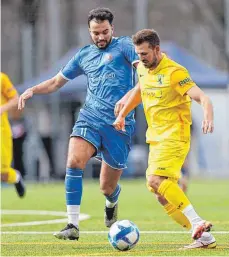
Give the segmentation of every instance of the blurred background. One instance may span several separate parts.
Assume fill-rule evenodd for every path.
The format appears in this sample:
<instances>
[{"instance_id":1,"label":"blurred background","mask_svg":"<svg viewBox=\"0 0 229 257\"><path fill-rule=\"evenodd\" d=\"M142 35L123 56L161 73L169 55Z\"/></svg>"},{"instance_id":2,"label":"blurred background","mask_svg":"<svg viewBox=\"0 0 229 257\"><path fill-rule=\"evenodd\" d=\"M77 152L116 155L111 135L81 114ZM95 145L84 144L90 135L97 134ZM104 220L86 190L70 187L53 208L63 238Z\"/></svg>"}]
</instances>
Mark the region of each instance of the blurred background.
<instances>
[{"instance_id":1,"label":"blurred background","mask_svg":"<svg viewBox=\"0 0 229 257\"><path fill-rule=\"evenodd\" d=\"M194 103L192 108L193 116L192 139L191 150L186 164L192 177L229 178L229 94L228 90L229 76L229 0L223 0L83 0L1 0L1 19L2 25L1 36L1 68L3 72L7 73L20 93L32 86L54 76L70 59L79 48L91 42L88 31L87 18L89 10L98 7L109 7L114 13L115 36L132 35L137 31L144 28L153 28L158 31L162 41L162 50L179 63L187 67L193 79L211 98L214 106L215 114L215 132L211 135L205 135L201 134L202 109L199 105ZM85 77L80 77L69 83L57 93L45 96L36 96L27 103L23 116L11 119L14 138L14 163L27 180L36 180L44 182L64 178L69 136L79 110L85 99L87 82ZM139 107L136 112L137 128L133 146L129 156L129 164L123 176L128 177L134 177L145 176L147 164L148 147L145 142L145 135L146 125L143 110ZM86 169L85 176L95 178L99 176L100 163L92 159Z\"/></svg>"}]
</instances>

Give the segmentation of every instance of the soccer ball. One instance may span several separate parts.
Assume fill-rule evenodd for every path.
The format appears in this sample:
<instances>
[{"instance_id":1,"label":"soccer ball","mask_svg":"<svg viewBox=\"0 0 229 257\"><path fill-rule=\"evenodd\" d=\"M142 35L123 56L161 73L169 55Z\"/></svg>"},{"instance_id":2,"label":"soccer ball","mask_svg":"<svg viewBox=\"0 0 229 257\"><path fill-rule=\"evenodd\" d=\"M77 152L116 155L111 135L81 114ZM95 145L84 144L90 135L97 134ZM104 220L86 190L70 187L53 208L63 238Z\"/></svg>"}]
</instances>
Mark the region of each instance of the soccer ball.
<instances>
[{"instance_id":1,"label":"soccer ball","mask_svg":"<svg viewBox=\"0 0 229 257\"><path fill-rule=\"evenodd\" d=\"M108 234L108 237L109 241L114 248L121 251L126 251L131 249L136 245L139 240L139 236L140 236L139 230L136 225L132 222L128 220L122 220L116 222L112 225Z\"/></svg>"}]
</instances>

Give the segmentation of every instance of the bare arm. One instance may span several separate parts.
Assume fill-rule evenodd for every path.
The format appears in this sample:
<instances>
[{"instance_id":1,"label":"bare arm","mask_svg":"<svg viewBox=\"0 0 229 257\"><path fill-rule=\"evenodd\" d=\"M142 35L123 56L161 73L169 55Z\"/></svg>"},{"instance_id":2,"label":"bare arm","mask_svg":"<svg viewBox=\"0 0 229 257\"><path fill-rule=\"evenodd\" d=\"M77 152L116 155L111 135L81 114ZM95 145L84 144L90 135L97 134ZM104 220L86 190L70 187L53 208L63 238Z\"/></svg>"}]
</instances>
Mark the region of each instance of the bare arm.
<instances>
[{"instance_id":1,"label":"bare arm","mask_svg":"<svg viewBox=\"0 0 229 257\"><path fill-rule=\"evenodd\" d=\"M127 101L134 89L133 87L132 89L125 94L116 104L115 106L114 113L116 117L120 114L119 113L123 108ZM139 61L136 61L133 65L134 68L136 69L139 63ZM138 84L137 82L136 87Z\"/></svg>"},{"instance_id":2,"label":"bare arm","mask_svg":"<svg viewBox=\"0 0 229 257\"><path fill-rule=\"evenodd\" d=\"M20 110L24 108L26 100L27 100L33 96L35 94L45 94L52 93L56 91L66 84L68 80L64 79L60 74L58 74L52 78L41 83L35 86L28 89L20 96L18 104L18 109L20 109Z\"/></svg>"},{"instance_id":3,"label":"bare arm","mask_svg":"<svg viewBox=\"0 0 229 257\"><path fill-rule=\"evenodd\" d=\"M121 111L120 112L118 116L113 124L114 126L117 130L121 130L125 131L125 118L128 114L130 112L140 104L142 100L141 101L141 97L140 84L138 83L132 91L131 94L128 99L125 105Z\"/></svg>"},{"instance_id":4,"label":"bare arm","mask_svg":"<svg viewBox=\"0 0 229 257\"><path fill-rule=\"evenodd\" d=\"M141 102L142 101L141 96L140 84L138 83L134 88L129 97L124 107L121 111L119 115L120 116L125 118L129 113L130 112L138 106Z\"/></svg>"},{"instance_id":5,"label":"bare arm","mask_svg":"<svg viewBox=\"0 0 229 257\"><path fill-rule=\"evenodd\" d=\"M31 88L33 92L33 94L47 94L52 93L56 91L60 88L65 84L67 83L67 80L63 78L60 74L58 74L52 78L41 83Z\"/></svg>"},{"instance_id":6,"label":"bare arm","mask_svg":"<svg viewBox=\"0 0 229 257\"><path fill-rule=\"evenodd\" d=\"M213 106L210 100L210 98L197 86L195 86L191 88L185 93L188 95L194 100L200 104L202 105L204 113L204 119L202 123L202 129L204 134L211 133L213 132L214 128L214 117Z\"/></svg>"},{"instance_id":7,"label":"bare arm","mask_svg":"<svg viewBox=\"0 0 229 257\"><path fill-rule=\"evenodd\" d=\"M133 88L125 94L116 104L115 106L114 113L116 117L118 116L120 112L123 108L127 102L129 98L134 90L134 88Z\"/></svg>"},{"instance_id":8,"label":"bare arm","mask_svg":"<svg viewBox=\"0 0 229 257\"><path fill-rule=\"evenodd\" d=\"M1 113L12 111L15 107L16 109L16 107L18 103L18 98L19 100L18 94L16 94L15 97L11 98L8 102L0 107L0 114L3 114Z\"/></svg>"}]
</instances>

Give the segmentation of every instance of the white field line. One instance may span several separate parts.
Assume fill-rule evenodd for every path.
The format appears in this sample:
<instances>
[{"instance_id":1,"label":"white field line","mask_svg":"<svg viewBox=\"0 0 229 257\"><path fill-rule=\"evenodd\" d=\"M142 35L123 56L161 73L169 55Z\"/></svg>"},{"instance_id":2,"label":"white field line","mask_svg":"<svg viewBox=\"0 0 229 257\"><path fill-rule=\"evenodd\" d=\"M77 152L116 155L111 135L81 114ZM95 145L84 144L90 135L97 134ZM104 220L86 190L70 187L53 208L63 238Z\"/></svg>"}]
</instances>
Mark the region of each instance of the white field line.
<instances>
[{"instance_id":1,"label":"white field line","mask_svg":"<svg viewBox=\"0 0 229 257\"><path fill-rule=\"evenodd\" d=\"M16 223L6 224L2 224L1 227L11 227L26 226L43 225L48 224L52 224L65 223L69 220L65 218L63 219L47 220L43 221L39 221L23 222Z\"/></svg>"},{"instance_id":2,"label":"white field line","mask_svg":"<svg viewBox=\"0 0 229 257\"><path fill-rule=\"evenodd\" d=\"M67 217L66 212L52 211L48 211L30 210L1 210L1 215L33 215L58 216ZM61 219L56 219L40 221L21 222L17 223L3 224L1 224L1 227L11 227L26 226L43 225L48 224L67 223L68 219L67 218L63 218ZM79 220L82 221L90 218L91 217L87 214L85 214L81 213L79 216Z\"/></svg>"},{"instance_id":3,"label":"white field line","mask_svg":"<svg viewBox=\"0 0 229 257\"><path fill-rule=\"evenodd\" d=\"M57 211L53 211L27 210L2 210L1 209L0 214L13 215L36 215L57 216L62 216L66 217L66 212ZM58 219L41 221L37 221L25 222L6 224L2 224L1 227L14 227L23 226L40 225L51 224L62 223L66 223L67 219L65 218L61 218L63 219ZM188 234L191 232L185 231L140 231L141 234ZM41 234L50 234L54 233L54 232L26 231L4 231L0 233L3 234L34 234L32 235ZM107 231L80 231L81 234L106 234L109 232ZM85 220L90 218L91 217L87 214L80 214L79 219L80 221ZM229 234L229 231L214 231L211 233L216 234Z\"/></svg>"},{"instance_id":4,"label":"white field line","mask_svg":"<svg viewBox=\"0 0 229 257\"><path fill-rule=\"evenodd\" d=\"M0 212L1 216L2 214L7 215L39 215L43 216L41 215L56 216L61 216L59 217L63 216L66 217L67 215L67 213L66 212L58 211L54 211L38 210L1 210Z\"/></svg>"},{"instance_id":5,"label":"white field line","mask_svg":"<svg viewBox=\"0 0 229 257\"><path fill-rule=\"evenodd\" d=\"M39 231L2 231L1 234L25 234L39 235L52 234L56 232L56 231L43 232ZM188 234L191 232L185 231L140 231L141 234ZM80 234L108 234L108 231L80 231ZM229 234L229 231L213 231L210 233L217 234Z\"/></svg>"}]
</instances>

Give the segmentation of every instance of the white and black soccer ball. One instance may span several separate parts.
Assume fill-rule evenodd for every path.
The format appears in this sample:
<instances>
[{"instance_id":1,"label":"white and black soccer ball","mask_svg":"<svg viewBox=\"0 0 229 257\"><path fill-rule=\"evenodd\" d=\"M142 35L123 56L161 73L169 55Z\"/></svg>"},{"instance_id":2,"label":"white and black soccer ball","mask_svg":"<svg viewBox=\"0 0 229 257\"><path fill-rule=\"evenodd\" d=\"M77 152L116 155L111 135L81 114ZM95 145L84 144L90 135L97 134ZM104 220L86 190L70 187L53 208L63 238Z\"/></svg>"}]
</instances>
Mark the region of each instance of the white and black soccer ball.
<instances>
[{"instance_id":1,"label":"white and black soccer ball","mask_svg":"<svg viewBox=\"0 0 229 257\"><path fill-rule=\"evenodd\" d=\"M112 225L108 234L108 237L109 241L114 248L121 251L126 251L131 249L136 245L139 240L140 235L138 227L132 222L128 220L122 220L116 222Z\"/></svg>"}]
</instances>

